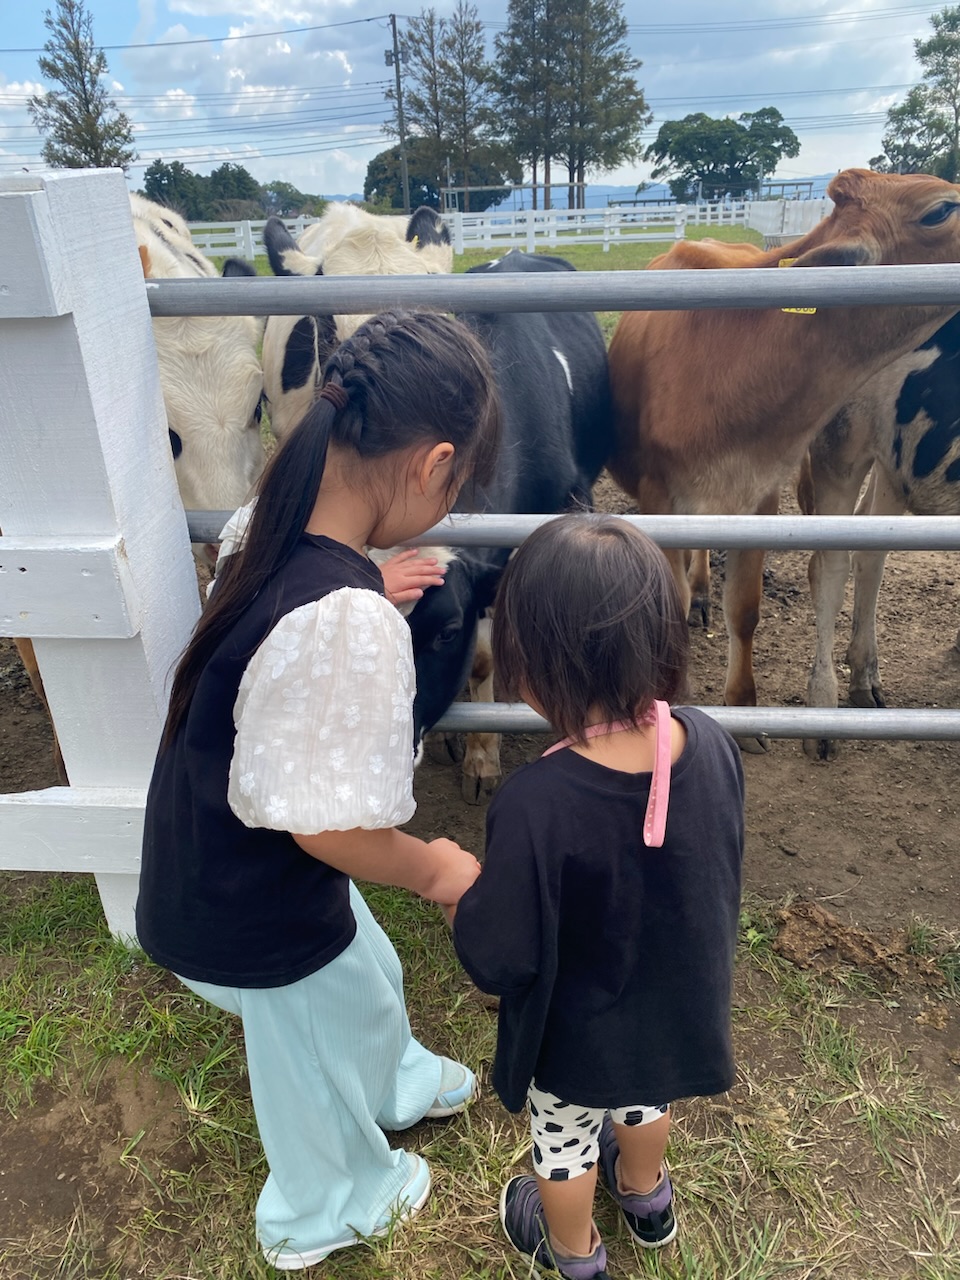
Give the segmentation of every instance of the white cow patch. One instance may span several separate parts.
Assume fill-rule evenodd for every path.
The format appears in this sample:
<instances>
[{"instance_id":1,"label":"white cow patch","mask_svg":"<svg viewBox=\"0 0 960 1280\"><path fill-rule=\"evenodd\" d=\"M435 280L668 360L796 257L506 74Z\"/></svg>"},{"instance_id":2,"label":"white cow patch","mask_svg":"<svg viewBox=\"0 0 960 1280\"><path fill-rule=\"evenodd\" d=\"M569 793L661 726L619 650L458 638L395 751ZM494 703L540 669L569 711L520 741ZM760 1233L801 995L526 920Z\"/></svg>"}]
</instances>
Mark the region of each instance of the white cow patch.
<instances>
[{"instance_id":1,"label":"white cow patch","mask_svg":"<svg viewBox=\"0 0 960 1280\"><path fill-rule=\"evenodd\" d=\"M571 395L573 394L573 387L572 376L569 364L562 352L557 349L553 348L552 353L556 358L562 367Z\"/></svg>"}]
</instances>

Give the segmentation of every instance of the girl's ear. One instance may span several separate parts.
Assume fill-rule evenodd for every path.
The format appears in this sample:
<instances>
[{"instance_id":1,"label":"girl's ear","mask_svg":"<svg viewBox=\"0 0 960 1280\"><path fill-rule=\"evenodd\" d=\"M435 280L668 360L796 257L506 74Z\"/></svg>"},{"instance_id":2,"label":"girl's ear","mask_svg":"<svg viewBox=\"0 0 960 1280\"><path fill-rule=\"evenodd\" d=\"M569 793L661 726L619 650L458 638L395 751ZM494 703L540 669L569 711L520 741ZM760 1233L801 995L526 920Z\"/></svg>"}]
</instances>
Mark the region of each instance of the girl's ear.
<instances>
[{"instance_id":1,"label":"girl's ear","mask_svg":"<svg viewBox=\"0 0 960 1280\"><path fill-rule=\"evenodd\" d=\"M441 442L431 447L421 458L417 471L417 478L421 492L425 494L436 490L438 486L445 487L448 479L450 468L455 452L455 446L449 442Z\"/></svg>"}]
</instances>

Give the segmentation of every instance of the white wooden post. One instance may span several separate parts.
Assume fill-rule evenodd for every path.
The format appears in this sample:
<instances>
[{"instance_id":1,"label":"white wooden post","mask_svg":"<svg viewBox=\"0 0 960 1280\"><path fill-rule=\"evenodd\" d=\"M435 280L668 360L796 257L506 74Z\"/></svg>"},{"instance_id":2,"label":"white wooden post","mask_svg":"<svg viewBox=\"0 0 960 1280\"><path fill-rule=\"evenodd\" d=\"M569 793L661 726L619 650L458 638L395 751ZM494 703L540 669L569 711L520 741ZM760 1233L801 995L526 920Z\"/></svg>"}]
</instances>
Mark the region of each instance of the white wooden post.
<instances>
[{"instance_id":1,"label":"white wooden post","mask_svg":"<svg viewBox=\"0 0 960 1280\"><path fill-rule=\"evenodd\" d=\"M526 251L532 255L535 251L535 218L532 210L525 210L517 214L518 221L522 221L525 225L526 239Z\"/></svg>"},{"instance_id":2,"label":"white wooden post","mask_svg":"<svg viewBox=\"0 0 960 1280\"><path fill-rule=\"evenodd\" d=\"M675 213L674 228L674 239L679 241L685 239L686 235L687 209L687 205L677 205Z\"/></svg>"},{"instance_id":3,"label":"white wooden post","mask_svg":"<svg viewBox=\"0 0 960 1280\"><path fill-rule=\"evenodd\" d=\"M244 258L252 262L255 257L254 239L250 220L245 220L240 224L241 238L241 252Z\"/></svg>"},{"instance_id":4,"label":"white wooden post","mask_svg":"<svg viewBox=\"0 0 960 1280\"><path fill-rule=\"evenodd\" d=\"M144 801L167 704L169 674L199 612L196 575L173 469L150 318L123 175L118 171L66 171L0 179L0 435L4 473L0 502L0 634L32 636L71 786L0 797L0 868L93 871L111 931L132 938Z\"/></svg>"}]
</instances>

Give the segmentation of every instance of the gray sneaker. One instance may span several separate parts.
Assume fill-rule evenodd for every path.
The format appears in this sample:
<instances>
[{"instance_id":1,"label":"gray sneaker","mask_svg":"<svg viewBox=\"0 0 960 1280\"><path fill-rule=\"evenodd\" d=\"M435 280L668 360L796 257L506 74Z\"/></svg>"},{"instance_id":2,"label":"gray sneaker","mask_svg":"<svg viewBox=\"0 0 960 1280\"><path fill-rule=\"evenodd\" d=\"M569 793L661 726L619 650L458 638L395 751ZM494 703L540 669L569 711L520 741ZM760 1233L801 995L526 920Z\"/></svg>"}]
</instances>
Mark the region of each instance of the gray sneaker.
<instances>
[{"instance_id":1,"label":"gray sneaker","mask_svg":"<svg viewBox=\"0 0 960 1280\"><path fill-rule=\"evenodd\" d=\"M609 1115L605 1115L599 1136L600 1152L600 1171L610 1193L618 1205L630 1233L642 1248L658 1249L672 1242L678 1232L672 1205L673 1195L671 1183L665 1165L662 1170L660 1181L651 1192L644 1194L623 1194L618 1190L616 1168L620 1152L614 1127Z\"/></svg>"},{"instance_id":2,"label":"gray sneaker","mask_svg":"<svg viewBox=\"0 0 960 1280\"><path fill-rule=\"evenodd\" d=\"M606 1251L602 1241L589 1257L568 1258L555 1252L549 1243L547 1223L535 1178L530 1175L519 1175L511 1179L503 1189L500 1202L500 1215L503 1228L510 1242L517 1251L532 1262L535 1275L540 1276L540 1268L558 1273L567 1280L610 1280L606 1270Z\"/></svg>"}]
</instances>

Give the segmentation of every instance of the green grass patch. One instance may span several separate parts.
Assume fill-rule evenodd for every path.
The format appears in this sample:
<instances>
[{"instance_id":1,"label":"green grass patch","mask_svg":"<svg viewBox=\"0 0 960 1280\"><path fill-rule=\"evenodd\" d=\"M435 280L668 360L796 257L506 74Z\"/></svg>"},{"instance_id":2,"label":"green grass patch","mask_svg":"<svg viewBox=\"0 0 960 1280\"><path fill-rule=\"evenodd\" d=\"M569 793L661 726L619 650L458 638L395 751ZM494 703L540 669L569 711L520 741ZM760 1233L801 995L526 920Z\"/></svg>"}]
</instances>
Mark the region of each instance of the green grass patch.
<instances>
[{"instance_id":1,"label":"green grass patch","mask_svg":"<svg viewBox=\"0 0 960 1280\"><path fill-rule=\"evenodd\" d=\"M852 983L798 971L775 952L777 905L748 898L742 914L735 1029L741 1079L729 1096L680 1104L669 1153L681 1227L677 1246L649 1257L629 1240L608 1197L598 1196L597 1216L609 1248L611 1275L666 1280L776 1280L779 1276L943 1280L960 1275L956 1194L948 1174L949 1129L958 1122L955 1102L936 1094L904 1057L903 1047L870 1027L871 992ZM267 1169L256 1135L237 1020L208 1006L138 954L113 943L103 926L91 877L21 876L0 906L0 1064L6 1108L0 1141L52 1104L82 1125L118 1082L157 1097L155 1110L120 1123L108 1160L122 1192L110 1198L111 1217L99 1216L81 1191L76 1212L55 1231L24 1216L21 1236L0 1241L0 1274L104 1280L143 1274L154 1280L266 1280L276 1274L262 1260L253 1241L253 1207ZM322 1274L335 1280L520 1280L528 1271L503 1245L496 1213L500 1185L529 1162L526 1122L503 1111L487 1085L479 1103L455 1122L420 1125L403 1139L432 1164L435 1190L428 1212L387 1239L331 1257ZM429 1044L489 1071L497 1018L460 973L445 927L431 907L396 889L373 888L367 895L403 958L413 1029ZM914 943L941 953L945 939L917 928Z\"/></svg>"}]
</instances>

